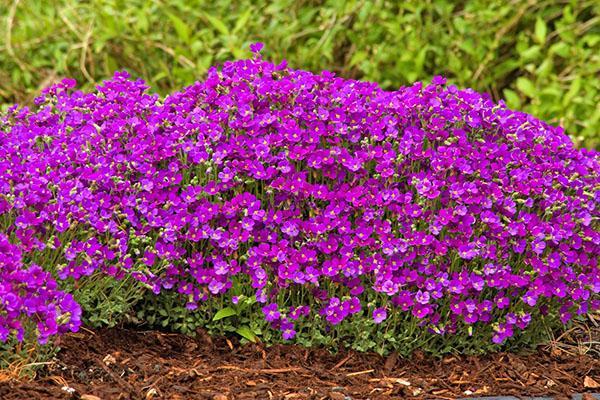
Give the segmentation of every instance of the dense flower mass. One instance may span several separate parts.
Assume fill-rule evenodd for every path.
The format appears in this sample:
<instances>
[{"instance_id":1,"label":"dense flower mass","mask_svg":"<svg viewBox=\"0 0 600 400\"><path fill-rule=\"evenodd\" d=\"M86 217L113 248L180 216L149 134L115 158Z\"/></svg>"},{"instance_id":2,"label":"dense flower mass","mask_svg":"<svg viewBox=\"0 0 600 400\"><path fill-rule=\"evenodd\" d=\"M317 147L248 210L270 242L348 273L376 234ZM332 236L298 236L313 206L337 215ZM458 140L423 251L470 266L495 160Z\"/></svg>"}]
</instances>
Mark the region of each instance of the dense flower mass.
<instances>
[{"instance_id":1,"label":"dense flower mass","mask_svg":"<svg viewBox=\"0 0 600 400\"><path fill-rule=\"evenodd\" d=\"M51 335L70 330L75 331L79 328L81 311L79 306L74 300L71 294L65 293L57 289L57 285L51 274L43 270L40 266L32 264L26 268L22 264L20 248L11 244L6 236L0 233L0 341L6 341L11 332L15 332L17 340L22 340L25 333L24 319L36 324L37 338L40 343L45 343Z\"/></svg>"},{"instance_id":2,"label":"dense flower mass","mask_svg":"<svg viewBox=\"0 0 600 400\"><path fill-rule=\"evenodd\" d=\"M46 320L39 332L56 331L52 318L69 320L63 327L76 328L79 315L69 296L56 293L53 282L34 264L11 279L12 270L21 270L20 252L63 279L77 278L100 271L118 278L131 274L157 293L165 289L180 292L191 310L211 296L240 296L233 288L235 281L252 290L267 321L287 339L294 337L301 318L323 318L334 326L355 314L367 315L377 323L386 323L394 313L405 313L435 334L450 335L462 330L492 327L490 339L499 344L541 315L556 314L563 322L600 307L599 234L600 158L597 152L575 149L561 128L552 127L526 114L513 111L472 90L459 90L438 77L428 86L419 83L388 93L375 84L339 78L328 72L317 74L263 61L256 46L254 59L231 62L210 70L206 79L164 99L148 94L146 85L119 72L91 93L76 92L70 79L47 90L36 101L36 110L13 107L3 117L0 128L0 224L14 245L2 253L0 296L0 339L6 339L6 329L19 329L19 312ZM45 306L12 305L25 295Z\"/></svg>"}]
</instances>

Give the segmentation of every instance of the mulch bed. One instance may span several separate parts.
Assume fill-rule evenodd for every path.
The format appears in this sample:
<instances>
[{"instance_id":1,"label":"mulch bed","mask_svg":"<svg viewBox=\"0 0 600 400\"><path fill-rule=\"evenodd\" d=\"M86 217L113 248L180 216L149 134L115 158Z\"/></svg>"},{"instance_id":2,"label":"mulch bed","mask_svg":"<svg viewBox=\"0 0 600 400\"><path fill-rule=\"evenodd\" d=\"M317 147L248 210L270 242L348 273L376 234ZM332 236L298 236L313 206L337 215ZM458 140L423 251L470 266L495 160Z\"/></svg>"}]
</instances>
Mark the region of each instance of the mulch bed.
<instances>
[{"instance_id":1,"label":"mulch bed","mask_svg":"<svg viewBox=\"0 0 600 400\"><path fill-rule=\"evenodd\" d=\"M280 345L265 349L258 345L241 346L225 339L212 339L205 335L192 338L183 335L118 329L71 333L61 338L61 351L54 362L43 369L33 381L7 382L0 383L0 399L81 399L86 400L111 399L198 399L221 400L244 399L325 399L340 400L406 398L453 399L466 396L517 395L568 397L571 393L599 392L593 385L600 382L600 360L590 355L572 355L559 351L540 350L529 355L498 354L482 357L453 356L442 359L433 359L418 353L408 360L392 356L385 358L376 355L347 351L334 355L323 349L306 349L301 347Z\"/></svg>"}]
</instances>

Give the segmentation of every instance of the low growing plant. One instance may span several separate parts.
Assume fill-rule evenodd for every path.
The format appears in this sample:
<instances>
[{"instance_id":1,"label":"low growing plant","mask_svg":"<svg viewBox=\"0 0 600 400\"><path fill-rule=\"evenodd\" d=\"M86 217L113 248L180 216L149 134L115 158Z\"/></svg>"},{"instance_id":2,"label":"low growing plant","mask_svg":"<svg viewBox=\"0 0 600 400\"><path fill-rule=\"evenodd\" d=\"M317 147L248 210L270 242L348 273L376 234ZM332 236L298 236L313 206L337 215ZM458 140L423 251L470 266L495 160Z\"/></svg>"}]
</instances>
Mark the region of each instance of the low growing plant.
<instances>
[{"instance_id":1,"label":"low growing plant","mask_svg":"<svg viewBox=\"0 0 600 400\"><path fill-rule=\"evenodd\" d=\"M546 330L600 308L599 234L600 160L597 152L576 148L562 130L471 90L460 90L437 76L429 86L419 83L388 92L373 83L339 78L327 71L315 74L262 60L259 43L254 45L254 58L227 63L209 70L207 78L163 99L147 93L145 83L120 72L90 93L77 92L71 79L44 91L33 109L12 107L3 117L0 129L0 226L24 260L34 260L61 279L76 280L100 273L118 280L134 279L166 301L138 303L138 318L190 332L202 323L216 331L234 331L248 340L280 334L282 339L308 343L343 343L364 350L427 348L474 350L467 338L497 346L536 342ZM38 328L40 339L63 330L76 330L79 324L77 304L64 293L43 294L47 324ZM21 320L39 316L36 312L15 313L11 299L25 295L24 282L0 291L3 332L19 332ZM7 252L4 263L19 263Z\"/></svg>"}]
</instances>

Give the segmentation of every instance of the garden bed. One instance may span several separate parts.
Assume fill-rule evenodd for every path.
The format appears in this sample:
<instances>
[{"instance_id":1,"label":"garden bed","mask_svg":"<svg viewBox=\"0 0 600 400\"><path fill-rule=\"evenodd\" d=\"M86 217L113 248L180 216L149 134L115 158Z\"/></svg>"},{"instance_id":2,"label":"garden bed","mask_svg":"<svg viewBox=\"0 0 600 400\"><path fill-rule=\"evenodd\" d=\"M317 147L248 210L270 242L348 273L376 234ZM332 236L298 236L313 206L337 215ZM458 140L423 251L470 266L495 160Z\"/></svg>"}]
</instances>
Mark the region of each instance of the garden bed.
<instances>
[{"instance_id":1,"label":"garden bed","mask_svg":"<svg viewBox=\"0 0 600 400\"><path fill-rule=\"evenodd\" d=\"M498 395L567 396L573 393L598 392L593 383L600 382L600 362L593 351L584 356L570 351L560 351L556 346L525 355L518 355L501 353L482 357L451 356L441 359L429 358L418 353L409 360L362 353L342 351L334 355L323 349L311 350L296 346L282 345L265 348L259 345L242 345L225 339L212 339L201 333L195 338L179 334L119 329L92 331L85 330L59 338L61 350L56 358L39 372L34 380L0 383L0 398L7 400L31 398L84 399L146 399L157 398L180 399L304 399L429 398L450 399L470 395L483 396Z\"/></svg>"},{"instance_id":2,"label":"garden bed","mask_svg":"<svg viewBox=\"0 0 600 400\"><path fill-rule=\"evenodd\" d=\"M133 398L282 399L448 398L497 395L562 395L600 389L598 336L586 328L583 337L575 327L589 320L596 329L600 302L600 214L600 154L576 147L564 131L470 89L460 90L440 76L389 92L374 83L340 78L327 71L316 74L263 60L261 43L253 43L251 57L211 68L205 79L163 98L149 92L145 83L119 71L89 94L77 90L71 78L44 90L33 108L10 107L0 118L0 344L8 350L0 360L0 398ZM37 368L36 378L25 383L22 372ZM47 353L56 343L62 350L55 359ZM106 328L111 326L136 326L138 331ZM199 333L197 339L173 333Z\"/></svg>"}]
</instances>

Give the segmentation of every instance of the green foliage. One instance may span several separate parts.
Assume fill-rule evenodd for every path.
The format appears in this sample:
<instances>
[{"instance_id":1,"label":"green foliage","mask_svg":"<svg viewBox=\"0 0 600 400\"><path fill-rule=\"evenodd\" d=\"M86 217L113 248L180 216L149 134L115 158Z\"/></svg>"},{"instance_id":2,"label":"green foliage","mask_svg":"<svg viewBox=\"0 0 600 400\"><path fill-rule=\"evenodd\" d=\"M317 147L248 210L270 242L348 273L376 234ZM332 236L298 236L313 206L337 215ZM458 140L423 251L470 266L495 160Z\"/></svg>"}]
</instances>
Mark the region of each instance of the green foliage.
<instances>
[{"instance_id":1,"label":"green foliage","mask_svg":"<svg viewBox=\"0 0 600 400\"><path fill-rule=\"evenodd\" d=\"M142 300L146 289L141 283L128 276L120 281L101 273L96 273L89 277L85 277L74 283L72 279L65 281L59 281L60 285L67 291L71 293L82 308L82 320L85 326L96 328L105 327L113 327L120 323L132 322L130 316L135 304Z\"/></svg>"},{"instance_id":2,"label":"green foliage","mask_svg":"<svg viewBox=\"0 0 600 400\"><path fill-rule=\"evenodd\" d=\"M74 77L89 86L110 76L115 69L128 69L133 75L143 77L157 91L164 94L202 78L209 66L233 58L248 57L248 44L257 40L266 42L266 57L277 60L286 58L292 66L316 71L328 68L344 76L376 81L387 89L419 80L428 80L435 74L445 74L456 85L489 92L495 99L504 98L509 105L556 124L562 124L578 144L592 148L600 146L600 3L593 0L517 0L508 2L496 0L438 1L327 0L323 1L266 0L177 0L166 2L155 0L101 0L89 2L62 0L8 0L0 4L5 43L0 48L0 103L29 102L40 88L62 77Z\"/></svg>"},{"instance_id":3,"label":"green foliage","mask_svg":"<svg viewBox=\"0 0 600 400\"><path fill-rule=\"evenodd\" d=\"M273 333L269 331L255 299L249 296L241 295L238 304L226 306L224 298L211 298L199 308L195 310L188 310L185 306L185 298L175 292L164 292L157 296L148 292L143 301L136 304L136 314L134 322L155 328L195 335L198 329L204 329L214 335L236 335L241 339L254 342L258 340L260 335L266 334L267 341L271 340Z\"/></svg>"},{"instance_id":4,"label":"green foliage","mask_svg":"<svg viewBox=\"0 0 600 400\"><path fill-rule=\"evenodd\" d=\"M144 298L146 287L140 282L128 276L120 280L106 274L102 271L97 271L89 276L84 276L76 281L72 278L56 279L60 289L72 294L77 303L82 307L82 321L84 325L92 328L113 327L120 323L130 322L129 318L135 305ZM50 272L57 278L59 270L67 265L59 263L64 260L64 248L51 245L55 239L53 235L43 250L31 253L24 261L48 266ZM76 233L68 232L57 236L61 243L67 243L75 238ZM9 226L15 223L13 216L5 219Z\"/></svg>"},{"instance_id":5,"label":"green foliage","mask_svg":"<svg viewBox=\"0 0 600 400\"><path fill-rule=\"evenodd\" d=\"M185 309L185 297L174 292L165 291L159 295L149 294L137 304L135 322L147 327L196 335L200 330L211 335L237 337L242 343L259 341L267 345L282 343L294 343L308 347L323 347L333 351L343 348L366 352L376 352L383 355L395 352L403 356L409 356L417 349L435 357L450 354L482 354L502 350L514 351L534 348L568 329L561 323L556 315L534 315L531 324L526 331L520 332L501 345L490 342L492 324L487 332L481 328L476 331L464 326L456 333L444 335L434 335L425 328L419 326L419 320L407 312L396 310L389 312L389 316L382 324L376 324L371 317L372 308L366 308L360 313L346 319L339 325L332 326L319 315L313 315L310 322L299 321L296 325L297 335L290 341L285 341L279 332L270 328L261 311L262 304L256 302L254 296L247 294L238 294L238 304L233 304L229 297L212 297L195 310ZM234 284L233 293L249 293L241 282ZM300 288L295 295L309 299L308 292ZM317 304L311 303L313 310L319 309ZM278 298L277 302L284 302L284 298Z\"/></svg>"},{"instance_id":6,"label":"green foliage","mask_svg":"<svg viewBox=\"0 0 600 400\"><path fill-rule=\"evenodd\" d=\"M39 344L34 334L33 336L34 329L27 329L28 334L22 342L18 342L14 337L10 336L7 342L0 342L0 371L3 371L4 375L16 379L28 377L35 378L36 372L49 362L55 356L59 349L51 343L43 345Z\"/></svg>"}]
</instances>

